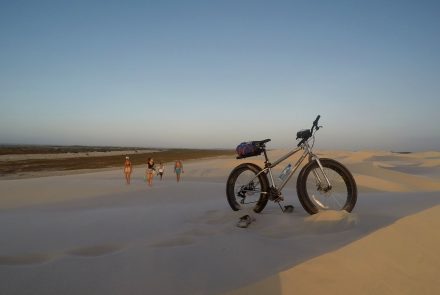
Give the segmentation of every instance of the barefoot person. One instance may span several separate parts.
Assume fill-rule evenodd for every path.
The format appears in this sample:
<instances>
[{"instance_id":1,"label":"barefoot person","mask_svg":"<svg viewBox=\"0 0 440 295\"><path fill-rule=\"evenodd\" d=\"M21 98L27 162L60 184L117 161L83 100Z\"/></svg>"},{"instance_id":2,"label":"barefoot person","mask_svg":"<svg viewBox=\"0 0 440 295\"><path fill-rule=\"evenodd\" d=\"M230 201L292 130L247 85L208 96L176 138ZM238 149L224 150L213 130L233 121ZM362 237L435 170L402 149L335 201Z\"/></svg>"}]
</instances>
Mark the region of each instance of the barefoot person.
<instances>
[{"instance_id":1,"label":"barefoot person","mask_svg":"<svg viewBox=\"0 0 440 295\"><path fill-rule=\"evenodd\" d=\"M132 170L132 165L131 161L130 161L128 156L126 156L124 166L124 171L126 182L126 184L130 184Z\"/></svg>"},{"instance_id":2,"label":"barefoot person","mask_svg":"<svg viewBox=\"0 0 440 295\"><path fill-rule=\"evenodd\" d=\"M146 174L147 182L149 186L152 186L153 178L155 172L155 168L154 159L152 158L148 158L147 165L147 169Z\"/></svg>"},{"instance_id":3,"label":"barefoot person","mask_svg":"<svg viewBox=\"0 0 440 295\"><path fill-rule=\"evenodd\" d=\"M165 167L164 166L162 162L159 162L158 171L159 177L160 175L160 180L162 181L164 170Z\"/></svg>"},{"instance_id":4,"label":"barefoot person","mask_svg":"<svg viewBox=\"0 0 440 295\"><path fill-rule=\"evenodd\" d=\"M183 165L181 160L176 160L175 163L174 170L176 174L177 182L180 182L180 177L181 173L184 173L183 169Z\"/></svg>"}]
</instances>

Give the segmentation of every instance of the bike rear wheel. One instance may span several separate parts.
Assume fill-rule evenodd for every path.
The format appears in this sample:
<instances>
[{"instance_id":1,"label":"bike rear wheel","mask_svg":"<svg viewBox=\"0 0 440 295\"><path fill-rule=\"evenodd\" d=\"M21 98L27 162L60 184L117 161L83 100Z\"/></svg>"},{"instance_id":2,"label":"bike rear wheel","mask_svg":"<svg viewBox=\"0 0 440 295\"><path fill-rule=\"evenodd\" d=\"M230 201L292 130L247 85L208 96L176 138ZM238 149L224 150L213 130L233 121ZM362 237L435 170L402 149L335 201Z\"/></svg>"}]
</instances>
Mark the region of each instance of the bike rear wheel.
<instances>
[{"instance_id":1,"label":"bike rear wheel","mask_svg":"<svg viewBox=\"0 0 440 295\"><path fill-rule=\"evenodd\" d=\"M227 183L226 191L228 203L234 211L247 209L251 209L255 212L258 213L262 211L268 202L268 189L269 187L267 178L265 173L259 173L263 170L258 166L251 163L244 163L233 169L228 178Z\"/></svg>"},{"instance_id":2,"label":"bike rear wheel","mask_svg":"<svg viewBox=\"0 0 440 295\"><path fill-rule=\"evenodd\" d=\"M309 162L301 171L297 180L297 191L300 202L305 210L310 214L314 214L324 210L344 210L348 212L352 212L357 200L357 189L355 181L352 175L347 168L337 161L330 159L320 159L325 174L330 181L331 187L329 187L324 175L316 161Z\"/></svg>"}]
</instances>

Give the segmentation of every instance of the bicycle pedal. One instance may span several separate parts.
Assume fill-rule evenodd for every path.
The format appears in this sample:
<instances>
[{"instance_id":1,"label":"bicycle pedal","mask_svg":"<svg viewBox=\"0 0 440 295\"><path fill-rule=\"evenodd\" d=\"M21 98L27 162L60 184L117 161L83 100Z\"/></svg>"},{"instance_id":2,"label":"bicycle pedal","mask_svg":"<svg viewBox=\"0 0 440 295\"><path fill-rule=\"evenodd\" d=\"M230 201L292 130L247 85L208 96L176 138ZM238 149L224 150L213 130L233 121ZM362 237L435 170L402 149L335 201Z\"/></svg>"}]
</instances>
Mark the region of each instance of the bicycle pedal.
<instances>
[{"instance_id":1,"label":"bicycle pedal","mask_svg":"<svg viewBox=\"0 0 440 295\"><path fill-rule=\"evenodd\" d=\"M284 201L284 198L282 196L278 196L278 197L272 200L276 203L278 203Z\"/></svg>"}]
</instances>

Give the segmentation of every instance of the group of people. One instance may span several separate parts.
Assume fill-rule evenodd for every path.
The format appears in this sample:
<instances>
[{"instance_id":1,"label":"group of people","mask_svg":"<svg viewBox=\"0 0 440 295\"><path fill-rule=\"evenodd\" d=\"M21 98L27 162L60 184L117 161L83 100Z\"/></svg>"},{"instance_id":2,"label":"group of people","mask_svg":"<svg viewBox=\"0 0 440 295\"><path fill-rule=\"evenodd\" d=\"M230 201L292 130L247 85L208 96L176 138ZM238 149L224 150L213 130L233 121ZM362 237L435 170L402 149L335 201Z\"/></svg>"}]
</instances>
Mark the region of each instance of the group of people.
<instances>
[{"instance_id":1,"label":"group of people","mask_svg":"<svg viewBox=\"0 0 440 295\"><path fill-rule=\"evenodd\" d=\"M160 161L157 168L153 158L148 158L147 163L146 176L146 180L149 186L152 186L154 176L156 175L160 176L160 180L162 181L165 168L164 164ZM131 175L133 171L133 167L128 155L126 156L124 166L124 172L127 185L131 183ZM177 182L180 182L180 177L183 172L183 165L181 160L176 160L174 166L174 173L176 174L176 178Z\"/></svg>"}]
</instances>

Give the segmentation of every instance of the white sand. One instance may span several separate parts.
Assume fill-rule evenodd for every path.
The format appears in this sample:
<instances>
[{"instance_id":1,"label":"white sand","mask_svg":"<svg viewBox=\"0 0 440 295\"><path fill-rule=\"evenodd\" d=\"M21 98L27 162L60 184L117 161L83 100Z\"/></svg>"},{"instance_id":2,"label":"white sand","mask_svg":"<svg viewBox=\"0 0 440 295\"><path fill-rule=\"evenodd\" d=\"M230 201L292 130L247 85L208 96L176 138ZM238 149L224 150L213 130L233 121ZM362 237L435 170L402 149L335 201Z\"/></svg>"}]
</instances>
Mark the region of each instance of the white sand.
<instances>
[{"instance_id":1,"label":"white sand","mask_svg":"<svg viewBox=\"0 0 440 295\"><path fill-rule=\"evenodd\" d=\"M363 238L335 251L310 260L251 285L227 294L362 294L440 294L439 272L440 256L438 252L440 248L440 237L439 233L440 223L440 205L419 213L406 217L387 227L381 229Z\"/></svg>"},{"instance_id":2,"label":"white sand","mask_svg":"<svg viewBox=\"0 0 440 295\"><path fill-rule=\"evenodd\" d=\"M232 167L243 162L225 157L185 163L185 172L181 183L176 183L170 164L166 168L164 182L155 181L153 188L147 187L143 179L144 168L136 167L131 186L125 186L121 170L105 171L83 174L0 181L0 294L218 294L230 292L237 294L315 294L321 291L331 294L359 293L384 294L438 294L440 261L438 231L440 219L439 177L436 172L440 152L403 155L380 152L321 152L327 156L337 158L353 171L360 189L358 203L353 213L330 211L311 216L302 209L297 199L294 182L286 188L285 197L296 209L292 214L284 214L271 202L248 229L241 229L234 226L242 212L234 212L228 207L225 196L225 182ZM423 175L392 170L408 162L427 169ZM260 159L250 159L261 164Z\"/></svg>"}]
</instances>

